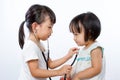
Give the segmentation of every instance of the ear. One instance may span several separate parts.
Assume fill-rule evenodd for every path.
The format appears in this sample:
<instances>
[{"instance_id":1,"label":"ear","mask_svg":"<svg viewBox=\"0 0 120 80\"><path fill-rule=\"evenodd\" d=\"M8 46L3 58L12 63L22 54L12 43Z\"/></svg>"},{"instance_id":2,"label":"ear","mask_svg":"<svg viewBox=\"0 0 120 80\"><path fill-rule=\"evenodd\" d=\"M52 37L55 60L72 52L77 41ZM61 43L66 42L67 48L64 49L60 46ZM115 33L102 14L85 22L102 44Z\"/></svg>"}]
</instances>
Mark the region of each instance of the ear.
<instances>
[{"instance_id":1,"label":"ear","mask_svg":"<svg viewBox=\"0 0 120 80\"><path fill-rule=\"evenodd\" d=\"M35 22L33 23L32 24L32 31L35 32L37 31L37 25L39 25Z\"/></svg>"}]
</instances>

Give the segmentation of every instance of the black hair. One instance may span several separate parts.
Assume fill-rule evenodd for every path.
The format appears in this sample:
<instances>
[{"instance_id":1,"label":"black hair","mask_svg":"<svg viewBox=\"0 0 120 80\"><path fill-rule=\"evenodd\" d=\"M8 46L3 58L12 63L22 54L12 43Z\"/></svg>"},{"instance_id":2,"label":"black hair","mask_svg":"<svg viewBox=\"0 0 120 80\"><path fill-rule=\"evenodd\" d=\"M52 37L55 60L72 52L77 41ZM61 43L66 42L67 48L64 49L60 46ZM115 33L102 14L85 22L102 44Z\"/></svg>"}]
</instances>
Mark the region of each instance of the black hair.
<instances>
[{"instance_id":1,"label":"black hair","mask_svg":"<svg viewBox=\"0 0 120 80\"><path fill-rule=\"evenodd\" d=\"M91 12L86 12L88 13L83 13L76 16L72 19L69 26L70 32L74 33L75 32L81 33L81 28L82 30L81 25L82 25L84 29L84 32L85 36L84 37L85 41L92 40L93 40L93 41L97 39L97 38L100 34L101 30L101 24L99 19L95 14Z\"/></svg>"},{"instance_id":2,"label":"black hair","mask_svg":"<svg viewBox=\"0 0 120 80\"><path fill-rule=\"evenodd\" d=\"M31 6L28 10L25 15L25 21L22 22L19 29L19 44L21 49L23 49L24 43L25 34L24 33L24 26L23 28L25 22L26 24L26 25L30 32L32 32L32 26L31 28L32 23L36 22L36 23L40 24L45 21L46 16L49 16L51 21L51 23L55 24L56 22L56 17L54 12L48 7L44 5L35 4Z\"/></svg>"}]
</instances>

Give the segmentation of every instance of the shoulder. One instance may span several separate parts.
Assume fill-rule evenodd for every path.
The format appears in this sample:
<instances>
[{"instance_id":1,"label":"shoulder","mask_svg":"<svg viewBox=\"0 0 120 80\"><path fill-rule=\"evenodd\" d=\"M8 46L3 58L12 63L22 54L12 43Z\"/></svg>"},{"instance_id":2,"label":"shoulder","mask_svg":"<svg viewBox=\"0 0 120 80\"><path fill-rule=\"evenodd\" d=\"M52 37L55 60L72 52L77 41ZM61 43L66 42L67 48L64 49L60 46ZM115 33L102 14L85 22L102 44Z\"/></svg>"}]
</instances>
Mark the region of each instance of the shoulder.
<instances>
[{"instance_id":1,"label":"shoulder","mask_svg":"<svg viewBox=\"0 0 120 80\"><path fill-rule=\"evenodd\" d=\"M25 43L22 54L23 58L25 62L30 60L37 59L38 59L38 55L40 51L36 44L30 40L27 40Z\"/></svg>"},{"instance_id":2,"label":"shoulder","mask_svg":"<svg viewBox=\"0 0 120 80\"><path fill-rule=\"evenodd\" d=\"M23 49L30 48L36 48L37 46L33 41L29 40L28 40L24 42L26 43L25 44Z\"/></svg>"},{"instance_id":3,"label":"shoulder","mask_svg":"<svg viewBox=\"0 0 120 80\"><path fill-rule=\"evenodd\" d=\"M31 40L27 40L25 43L24 47L23 48L23 54L32 53L36 53L40 50L39 49L36 44L32 41Z\"/></svg>"},{"instance_id":4,"label":"shoulder","mask_svg":"<svg viewBox=\"0 0 120 80\"><path fill-rule=\"evenodd\" d=\"M104 49L103 48L103 47L100 43L96 41L96 42L93 43L90 47L91 50L98 48Z\"/></svg>"},{"instance_id":5,"label":"shoulder","mask_svg":"<svg viewBox=\"0 0 120 80\"><path fill-rule=\"evenodd\" d=\"M102 45L99 44L101 43L96 42L92 44L90 48L91 53L102 53L103 54L104 49Z\"/></svg>"}]
</instances>

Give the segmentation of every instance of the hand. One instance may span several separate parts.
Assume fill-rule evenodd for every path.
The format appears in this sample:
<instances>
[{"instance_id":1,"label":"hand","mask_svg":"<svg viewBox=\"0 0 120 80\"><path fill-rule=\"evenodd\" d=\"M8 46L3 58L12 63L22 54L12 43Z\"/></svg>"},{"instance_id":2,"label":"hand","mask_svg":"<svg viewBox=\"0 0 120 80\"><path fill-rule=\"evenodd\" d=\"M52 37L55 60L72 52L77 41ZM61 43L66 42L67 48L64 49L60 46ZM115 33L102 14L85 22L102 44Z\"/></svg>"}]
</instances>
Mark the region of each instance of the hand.
<instances>
[{"instance_id":1,"label":"hand","mask_svg":"<svg viewBox=\"0 0 120 80\"><path fill-rule=\"evenodd\" d=\"M72 66L68 65L64 65L63 67L59 69L59 74L60 76L70 73L70 72L72 68Z\"/></svg>"},{"instance_id":2,"label":"hand","mask_svg":"<svg viewBox=\"0 0 120 80\"><path fill-rule=\"evenodd\" d=\"M64 80L64 77L60 77L60 80ZM71 80L71 79L67 77L66 80Z\"/></svg>"},{"instance_id":3,"label":"hand","mask_svg":"<svg viewBox=\"0 0 120 80\"><path fill-rule=\"evenodd\" d=\"M78 78L74 78L71 80L81 80Z\"/></svg>"},{"instance_id":4,"label":"hand","mask_svg":"<svg viewBox=\"0 0 120 80\"><path fill-rule=\"evenodd\" d=\"M68 58L71 58L74 54L78 54L79 50L79 48L74 47L70 49L67 55Z\"/></svg>"},{"instance_id":5,"label":"hand","mask_svg":"<svg viewBox=\"0 0 120 80\"><path fill-rule=\"evenodd\" d=\"M71 79L74 80L81 80L76 76L75 76Z\"/></svg>"},{"instance_id":6,"label":"hand","mask_svg":"<svg viewBox=\"0 0 120 80\"><path fill-rule=\"evenodd\" d=\"M66 74L66 79L67 80L71 80L71 78L70 73L68 74ZM65 76L65 75L64 75L60 77L60 80L64 80Z\"/></svg>"}]
</instances>

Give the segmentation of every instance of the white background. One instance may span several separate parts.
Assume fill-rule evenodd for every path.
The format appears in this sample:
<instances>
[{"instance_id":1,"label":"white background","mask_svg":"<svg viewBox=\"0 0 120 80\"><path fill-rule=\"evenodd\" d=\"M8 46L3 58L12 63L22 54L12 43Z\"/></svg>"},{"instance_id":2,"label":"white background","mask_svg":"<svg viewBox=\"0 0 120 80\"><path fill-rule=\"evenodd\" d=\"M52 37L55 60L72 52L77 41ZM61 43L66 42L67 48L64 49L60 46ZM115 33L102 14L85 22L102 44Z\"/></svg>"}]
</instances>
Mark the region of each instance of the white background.
<instances>
[{"instance_id":1,"label":"white background","mask_svg":"<svg viewBox=\"0 0 120 80\"><path fill-rule=\"evenodd\" d=\"M101 21L102 26L102 30L101 34L98 39L104 47L105 48L106 64L106 80L120 80L120 61L119 63L120 52L119 48L120 42L120 29L120 21L119 0L1 0L0 3L0 80L17 80L19 73L21 65L21 57L20 59L21 49L19 48L18 41L18 31L20 23L24 20L25 20L24 17L27 10L34 3L46 5L50 7L55 13L57 18L57 21L53 29L53 33L49 40L50 44L50 51L51 55L50 55L52 59L56 59L61 57L64 56L71 47L76 46L76 44L74 43L72 34L69 31L69 23L73 17L81 13L89 11L93 12L98 16ZM55 80L59 80L59 77L54 77L51 79ZM66 63L70 64L72 60L72 59Z\"/></svg>"}]
</instances>

